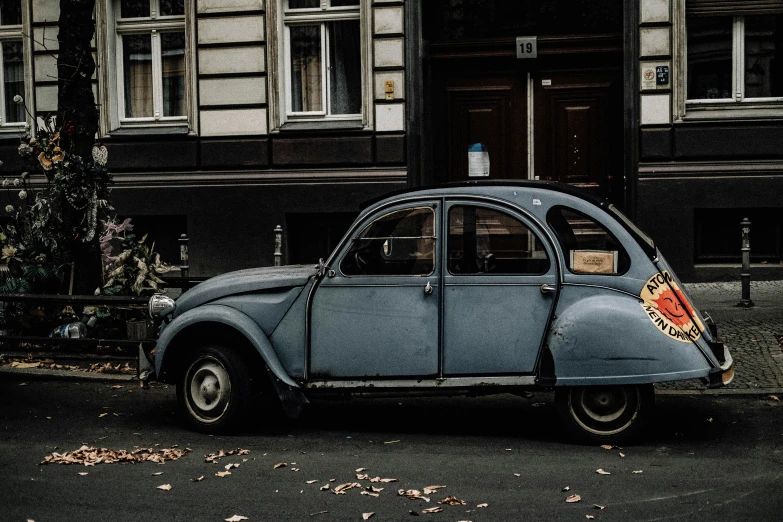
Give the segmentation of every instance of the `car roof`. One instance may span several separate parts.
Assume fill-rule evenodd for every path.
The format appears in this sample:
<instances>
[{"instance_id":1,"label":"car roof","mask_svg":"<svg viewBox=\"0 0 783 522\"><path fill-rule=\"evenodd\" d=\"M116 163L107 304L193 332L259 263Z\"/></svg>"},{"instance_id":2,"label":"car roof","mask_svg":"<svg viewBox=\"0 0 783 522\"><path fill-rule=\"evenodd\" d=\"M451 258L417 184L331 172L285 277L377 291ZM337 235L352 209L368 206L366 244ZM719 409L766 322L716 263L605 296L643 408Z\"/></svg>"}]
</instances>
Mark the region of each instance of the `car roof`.
<instances>
[{"instance_id":1,"label":"car roof","mask_svg":"<svg viewBox=\"0 0 783 522\"><path fill-rule=\"evenodd\" d=\"M544 189L565 194L582 199L602 208L606 209L610 203L606 200L602 199L587 191L574 186L554 181L525 180L515 181L488 181L467 181L417 187L411 187L390 192L363 202L360 206L360 210L364 210L378 202L401 195L415 194L447 189L482 188L490 187L494 188L513 187Z\"/></svg>"}]
</instances>

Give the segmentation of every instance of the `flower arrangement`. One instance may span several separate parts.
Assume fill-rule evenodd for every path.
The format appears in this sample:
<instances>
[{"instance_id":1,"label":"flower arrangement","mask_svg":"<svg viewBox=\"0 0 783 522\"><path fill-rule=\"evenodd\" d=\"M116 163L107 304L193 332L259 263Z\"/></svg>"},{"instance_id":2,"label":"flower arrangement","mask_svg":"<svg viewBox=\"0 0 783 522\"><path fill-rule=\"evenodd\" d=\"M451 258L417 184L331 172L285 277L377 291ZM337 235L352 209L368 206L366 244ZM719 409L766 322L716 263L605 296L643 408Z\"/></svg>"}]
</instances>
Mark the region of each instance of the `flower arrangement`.
<instances>
[{"instance_id":1,"label":"flower arrangement","mask_svg":"<svg viewBox=\"0 0 783 522\"><path fill-rule=\"evenodd\" d=\"M119 223L113 219L104 222L104 230L100 237L101 250L105 269L104 274L105 282L101 293L107 295L151 295L157 292L161 292L161 286L164 282L159 276L173 269L161 261L159 253L154 252L154 241L151 246L147 244L147 234L138 240L132 232L134 226L130 218L126 218L123 222ZM120 252L116 255L112 255L118 245Z\"/></svg>"}]
</instances>

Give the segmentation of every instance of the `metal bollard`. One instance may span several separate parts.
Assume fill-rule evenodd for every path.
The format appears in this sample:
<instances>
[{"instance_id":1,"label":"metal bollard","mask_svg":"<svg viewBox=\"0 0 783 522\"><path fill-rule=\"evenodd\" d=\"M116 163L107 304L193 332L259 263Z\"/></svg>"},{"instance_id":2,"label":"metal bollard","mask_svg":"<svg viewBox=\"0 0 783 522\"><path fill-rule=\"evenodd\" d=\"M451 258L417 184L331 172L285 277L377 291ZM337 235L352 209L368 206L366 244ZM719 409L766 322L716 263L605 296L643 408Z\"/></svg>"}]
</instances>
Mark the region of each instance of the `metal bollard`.
<instances>
[{"instance_id":1,"label":"metal bollard","mask_svg":"<svg viewBox=\"0 0 783 522\"><path fill-rule=\"evenodd\" d=\"M189 274L189 250L188 245L189 239L187 234L182 233L179 239L180 247L180 265L181 277L186 278Z\"/></svg>"},{"instance_id":2,"label":"metal bollard","mask_svg":"<svg viewBox=\"0 0 783 522\"><path fill-rule=\"evenodd\" d=\"M281 226L277 225L274 229L275 236L274 243L274 266L281 266L282 262L282 234L283 230Z\"/></svg>"},{"instance_id":3,"label":"metal bollard","mask_svg":"<svg viewBox=\"0 0 783 522\"><path fill-rule=\"evenodd\" d=\"M742 230L742 245L741 249L742 255L742 262L741 285L742 296L740 301L737 306L746 308L753 307L754 304L750 297L750 242L749 235L751 223L746 216L740 223Z\"/></svg>"}]
</instances>

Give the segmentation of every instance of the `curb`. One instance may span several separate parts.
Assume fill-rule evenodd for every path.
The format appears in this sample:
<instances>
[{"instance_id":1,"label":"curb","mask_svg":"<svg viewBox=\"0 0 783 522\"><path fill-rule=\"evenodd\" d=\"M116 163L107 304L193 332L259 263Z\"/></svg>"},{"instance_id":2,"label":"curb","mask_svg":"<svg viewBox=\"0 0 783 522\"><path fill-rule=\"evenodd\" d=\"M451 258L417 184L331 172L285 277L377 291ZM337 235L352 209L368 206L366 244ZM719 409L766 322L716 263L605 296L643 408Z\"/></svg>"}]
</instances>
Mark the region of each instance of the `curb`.
<instances>
[{"instance_id":1,"label":"curb","mask_svg":"<svg viewBox=\"0 0 783 522\"><path fill-rule=\"evenodd\" d=\"M67 370L53 370L32 368L26 369L18 369L14 368L0 367L0 378L6 377L16 379L71 381L91 381L114 382L134 382L138 379L135 374L113 374Z\"/></svg>"},{"instance_id":2,"label":"curb","mask_svg":"<svg viewBox=\"0 0 783 522\"><path fill-rule=\"evenodd\" d=\"M137 382L137 377L133 374L110 374L67 370L27 369L20 369L0 367L0 378L7 377L19 380L27 379L32 380L73 381L126 382ZM654 391L657 396L763 396L774 394L783 394L783 387L771 387L769 388L747 389L708 389L700 390L686 389L682 390L672 389L663 389Z\"/></svg>"}]
</instances>

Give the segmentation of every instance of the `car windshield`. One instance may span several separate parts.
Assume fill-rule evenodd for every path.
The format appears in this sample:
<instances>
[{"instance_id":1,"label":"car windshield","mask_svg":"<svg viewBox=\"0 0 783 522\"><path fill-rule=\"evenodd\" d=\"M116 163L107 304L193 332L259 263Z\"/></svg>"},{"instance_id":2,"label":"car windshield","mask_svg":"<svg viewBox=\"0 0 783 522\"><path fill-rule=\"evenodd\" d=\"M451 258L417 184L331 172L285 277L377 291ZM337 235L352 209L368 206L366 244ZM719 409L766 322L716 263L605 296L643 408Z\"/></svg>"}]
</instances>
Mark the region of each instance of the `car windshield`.
<instances>
[{"instance_id":1,"label":"car windshield","mask_svg":"<svg viewBox=\"0 0 783 522\"><path fill-rule=\"evenodd\" d=\"M631 232L638 241L640 240L645 243L651 250L653 256L656 248L653 239L644 232L636 225L623 213L616 207L612 204L607 207L610 213L622 223L625 228Z\"/></svg>"}]
</instances>

